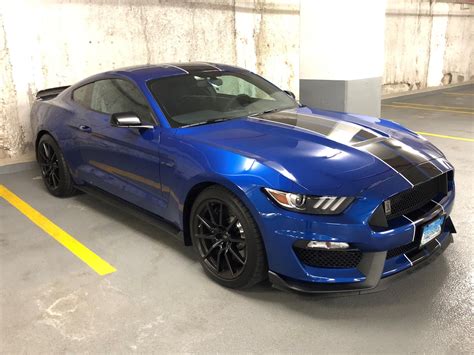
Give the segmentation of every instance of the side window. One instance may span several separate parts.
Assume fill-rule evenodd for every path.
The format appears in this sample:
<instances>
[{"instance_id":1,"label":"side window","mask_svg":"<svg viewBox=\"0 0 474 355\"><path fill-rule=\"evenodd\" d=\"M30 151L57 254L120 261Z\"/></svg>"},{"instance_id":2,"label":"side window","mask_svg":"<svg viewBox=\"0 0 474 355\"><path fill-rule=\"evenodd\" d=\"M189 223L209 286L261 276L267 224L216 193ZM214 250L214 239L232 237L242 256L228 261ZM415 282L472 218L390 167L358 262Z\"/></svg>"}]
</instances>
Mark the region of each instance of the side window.
<instances>
[{"instance_id":1,"label":"side window","mask_svg":"<svg viewBox=\"0 0 474 355\"><path fill-rule=\"evenodd\" d=\"M241 94L245 94L253 98L269 100L274 100L271 96L251 83L245 80L235 76L225 75L218 77L222 82L221 85L215 87L216 92L222 94L235 96Z\"/></svg>"},{"instance_id":2,"label":"side window","mask_svg":"<svg viewBox=\"0 0 474 355\"><path fill-rule=\"evenodd\" d=\"M94 110L108 114L127 112L133 112L145 123L155 124L151 111L143 95L136 86L126 80L118 79L106 79L104 80L96 81L92 91L90 108Z\"/></svg>"},{"instance_id":3,"label":"side window","mask_svg":"<svg viewBox=\"0 0 474 355\"><path fill-rule=\"evenodd\" d=\"M82 105L89 108L90 106L91 93L92 91L93 83L91 83L80 87L73 91L72 98L75 102L77 102Z\"/></svg>"}]
</instances>

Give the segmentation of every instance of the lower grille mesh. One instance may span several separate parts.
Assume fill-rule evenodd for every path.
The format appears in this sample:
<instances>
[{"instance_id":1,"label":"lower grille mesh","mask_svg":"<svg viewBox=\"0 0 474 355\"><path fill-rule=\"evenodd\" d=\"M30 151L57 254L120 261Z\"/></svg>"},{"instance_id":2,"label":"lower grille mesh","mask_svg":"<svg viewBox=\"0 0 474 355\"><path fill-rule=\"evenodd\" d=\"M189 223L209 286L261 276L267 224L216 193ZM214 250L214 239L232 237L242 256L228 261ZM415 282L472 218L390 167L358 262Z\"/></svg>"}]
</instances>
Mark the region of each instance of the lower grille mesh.
<instances>
[{"instance_id":1,"label":"lower grille mesh","mask_svg":"<svg viewBox=\"0 0 474 355\"><path fill-rule=\"evenodd\" d=\"M348 251L333 251L325 250L307 249L295 247L294 249L296 254L302 263L310 266L322 268L353 268L357 266L361 260L362 256L361 252L356 250Z\"/></svg>"},{"instance_id":2,"label":"lower grille mesh","mask_svg":"<svg viewBox=\"0 0 474 355\"><path fill-rule=\"evenodd\" d=\"M388 251L387 254L386 258L389 259L409 252L417 248L419 243L417 242L411 242L411 243L394 248Z\"/></svg>"}]
</instances>

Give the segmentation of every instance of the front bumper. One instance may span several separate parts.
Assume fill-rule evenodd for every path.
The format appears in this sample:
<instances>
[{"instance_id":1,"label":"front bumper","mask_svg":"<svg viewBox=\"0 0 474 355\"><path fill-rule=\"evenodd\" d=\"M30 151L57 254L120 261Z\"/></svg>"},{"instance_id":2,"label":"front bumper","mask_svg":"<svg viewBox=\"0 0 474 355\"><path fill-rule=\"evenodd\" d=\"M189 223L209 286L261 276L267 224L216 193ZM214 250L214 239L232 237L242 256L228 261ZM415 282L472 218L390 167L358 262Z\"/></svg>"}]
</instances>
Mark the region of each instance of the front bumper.
<instances>
[{"instance_id":1,"label":"front bumper","mask_svg":"<svg viewBox=\"0 0 474 355\"><path fill-rule=\"evenodd\" d=\"M416 211L415 215L402 216L390 222L389 228L378 229L368 224L372 211L381 203L378 198L391 188L391 184L381 184L375 188L368 190L364 198L353 204L344 214L336 216L314 216L288 212L283 212L261 194L254 194L253 200L259 208L259 222L265 244L270 273L269 277L275 287L306 292L367 292L385 283L394 276L410 269L447 247L452 240L451 233L455 232L450 216L454 203L455 193L454 182L446 195L432 200L427 207ZM355 250L360 250L361 258L351 266L336 267L308 262L294 250L312 240L338 242L346 242ZM419 249L422 227L441 215L445 216L445 222L441 234L422 248Z\"/></svg>"},{"instance_id":2,"label":"front bumper","mask_svg":"<svg viewBox=\"0 0 474 355\"><path fill-rule=\"evenodd\" d=\"M308 293L356 293L360 294L376 292L386 289L389 284L405 274L411 273L425 266L442 253L453 241L451 231L445 231L445 232L412 255L402 254L409 261L410 266L400 272L386 276L384 272L387 252L365 253L359 269L365 276L364 282L328 284L296 281L288 278L283 277L271 271L268 274L270 281L274 287L281 290ZM448 223L445 228L449 228Z\"/></svg>"}]
</instances>

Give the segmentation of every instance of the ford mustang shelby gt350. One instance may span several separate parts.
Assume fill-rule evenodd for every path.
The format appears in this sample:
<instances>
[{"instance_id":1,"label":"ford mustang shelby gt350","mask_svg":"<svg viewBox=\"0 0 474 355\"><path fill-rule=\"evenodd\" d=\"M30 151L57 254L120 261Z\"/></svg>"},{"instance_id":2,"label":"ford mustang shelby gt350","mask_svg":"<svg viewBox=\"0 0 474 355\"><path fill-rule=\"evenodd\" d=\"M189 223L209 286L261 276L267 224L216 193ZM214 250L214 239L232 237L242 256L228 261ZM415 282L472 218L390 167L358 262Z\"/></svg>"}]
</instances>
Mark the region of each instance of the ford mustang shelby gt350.
<instances>
[{"instance_id":1,"label":"ford mustang shelby gt350","mask_svg":"<svg viewBox=\"0 0 474 355\"><path fill-rule=\"evenodd\" d=\"M309 292L366 292L440 253L451 241L455 230L450 217L455 195L453 167L439 150L421 136L392 121L360 115L326 111L300 105L291 92L281 90L261 77L244 69L226 65L206 63L179 63L125 68L92 76L74 85L39 91L32 109L32 124L36 138L36 153L46 188L55 196L68 196L79 190L90 192L149 217L159 219L163 227L181 237L186 245L193 245L205 272L221 285L233 288L249 287L267 278L277 287Z\"/></svg>"}]
</instances>

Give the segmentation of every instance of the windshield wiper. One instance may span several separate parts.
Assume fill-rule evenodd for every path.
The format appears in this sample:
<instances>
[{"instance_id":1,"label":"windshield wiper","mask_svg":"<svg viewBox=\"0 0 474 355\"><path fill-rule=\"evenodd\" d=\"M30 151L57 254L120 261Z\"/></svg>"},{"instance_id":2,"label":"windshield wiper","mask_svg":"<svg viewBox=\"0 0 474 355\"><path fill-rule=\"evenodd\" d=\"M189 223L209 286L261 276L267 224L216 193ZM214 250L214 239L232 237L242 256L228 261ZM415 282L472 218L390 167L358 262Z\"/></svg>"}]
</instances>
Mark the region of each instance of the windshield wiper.
<instances>
[{"instance_id":1,"label":"windshield wiper","mask_svg":"<svg viewBox=\"0 0 474 355\"><path fill-rule=\"evenodd\" d=\"M249 117L253 117L262 115L276 112L284 110L285 109L279 108L274 108L276 109L271 109L263 111L264 112L260 112L247 116Z\"/></svg>"},{"instance_id":2,"label":"windshield wiper","mask_svg":"<svg viewBox=\"0 0 474 355\"><path fill-rule=\"evenodd\" d=\"M197 126L209 124L230 120L233 118L214 118L216 119L211 119L204 121L191 124L182 126L180 127L183 128L192 127Z\"/></svg>"}]
</instances>

